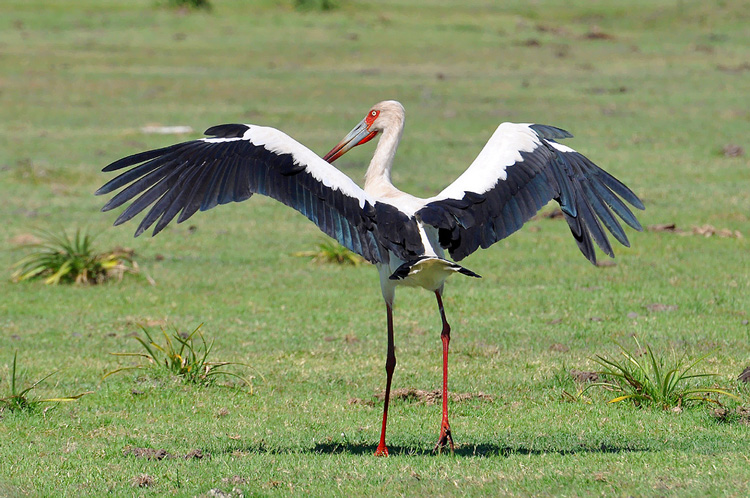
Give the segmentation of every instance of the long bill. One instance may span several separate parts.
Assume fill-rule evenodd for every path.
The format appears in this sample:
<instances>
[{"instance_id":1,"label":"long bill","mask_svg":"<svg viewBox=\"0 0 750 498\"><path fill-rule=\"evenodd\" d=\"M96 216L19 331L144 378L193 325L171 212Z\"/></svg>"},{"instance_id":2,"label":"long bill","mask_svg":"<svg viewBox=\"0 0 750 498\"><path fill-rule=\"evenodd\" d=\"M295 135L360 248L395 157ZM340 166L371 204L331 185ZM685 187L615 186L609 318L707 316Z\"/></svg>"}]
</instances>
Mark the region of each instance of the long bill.
<instances>
[{"instance_id":1,"label":"long bill","mask_svg":"<svg viewBox=\"0 0 750 498\"><path fill-rule=\"evenodd\" d=\"M375 137L378 132L369 130L369 126L364 119L356 126L330 151L322 158L328 162L331 163L354 147L366 143Z\"/></svg>"}]
</instances>

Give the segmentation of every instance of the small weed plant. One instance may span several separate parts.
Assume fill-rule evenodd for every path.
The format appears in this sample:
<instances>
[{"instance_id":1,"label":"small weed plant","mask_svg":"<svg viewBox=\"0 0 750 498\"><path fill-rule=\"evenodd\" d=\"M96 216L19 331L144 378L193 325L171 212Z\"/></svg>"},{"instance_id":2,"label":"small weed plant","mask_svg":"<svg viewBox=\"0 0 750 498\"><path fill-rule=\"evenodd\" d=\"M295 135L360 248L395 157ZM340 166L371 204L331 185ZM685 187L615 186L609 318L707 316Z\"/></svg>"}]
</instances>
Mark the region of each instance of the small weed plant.
<instances>
[{"instance_id":1,"label":"small weed plant","mask_svg":"<svg viewBox=\"0 0 750 498\"><path fill-rule=\"evenodd\" d=\"M94 237L78 228L72 237L65 232L60 235L44 231L37 232L41 241L26 245L32 252L14 264L12 279L16 282L43 278L45 284L53 285L64 283L87 284L98 284L113 278L120 280L125 273L139 274L138 265L133 258L133 251L127 249L119 248L104 252L96 252L93 245Z\"/></svg>"},{"instance_id":2,"label":"small weed plant","mask_svg":"<svg viewBox=\"0 0 750 498\"><path fill-rule=\"evenodd\" d=\"M223 361L209 361L208 357L215 341L207 342L201 331L202 324L188 334L181 334L176 330L171 336L165 329L161 330L164 340L163 344L158 344L147 328L141 327L147 339L138 336L134 337L142 346L146 352L134 353L110 353L117 356L144 358L149 361L147 365L138 365L120 368L106 374L104 378L116 373L129 370L144 368L150 366L161 369L173 376L181 379L188 383L207 385L211 384L221 375L238 379L249 387L252 393L252 384L249 379L233 372L222 369L231 365L238 365L248 368L252 368L247 364Z\"/></svg>"},{"instance_id":3,"label":"small weed plant","mask_svg":"<svg viewBox=\"0 0 750 498\"><path fill-rule=\"evenodd\" d=\"M18 385L17 370L17 351L14 355L9 381L10 385L10 391L9 395L0 399L0 411L21 412L34 412L41 404L48 403L70 402L76 400L87 394L92 394L92 390L74 396L70 396L53 398L31 398L29 395L37 386L56 372L50 373L28 387L20 389Z\"/></svg>"},{"instance_id":4,"label":"small weed plant","mask_svg":"<svg viewBox=\"0 0 750 498\"><path fill-rule=\"evenodd\" d=\"M305 257L311 257L313 261L317 263L348 264L355 266L360 265L364 260L358 255L354 253L334 240L324 239L317 244L317 249L313 251L304 251L295 253L294 256Z\"/></svg>"},{"instance_id":5,"label":"small weed plant","mask_svg":"<svg viewBox=\"0 0 750 498\"><path fill-rule=\"evenodd\" d=\"M682 408L685 404L710 402L720 404L712 395L722 395L736 398L738 397L724 389L713 387L697 387L692 381L717 375L708 373L694 373L694 368L709 356L711 352L691 362L687 360L686 354L680 357L673 355L670 362L662 356L657 356L648 345L644 350L636 339L637 348L635 352L626 349L618 344L623 360L611 359L598 355L593 360L604 368L598 374L606 381L593 383L590 387L602 387L620 394L608 402L613 403L629 400L637 406L648 405L656 405L665 409L674 408Z\"/></svg>"}]
</instances>

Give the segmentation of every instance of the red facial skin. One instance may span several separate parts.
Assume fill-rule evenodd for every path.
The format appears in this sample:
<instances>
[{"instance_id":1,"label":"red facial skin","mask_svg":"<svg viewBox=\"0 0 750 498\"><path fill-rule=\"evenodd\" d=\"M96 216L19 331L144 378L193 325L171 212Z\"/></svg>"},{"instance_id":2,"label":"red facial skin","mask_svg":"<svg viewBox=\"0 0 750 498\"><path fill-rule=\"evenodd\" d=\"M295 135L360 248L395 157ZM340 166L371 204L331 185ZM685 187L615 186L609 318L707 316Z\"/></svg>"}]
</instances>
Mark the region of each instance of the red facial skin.
<instances>
[{"instance_id":1,"label":"red facial skin","mask_svg":"<svg viewBox=\"0 0 750 498\"><path fill-rule=\"evenodd\" d=\"M378 131L370 131L370 127L379 116L380 110L371 110L364 120L354 129L335 147L327 154L322 158L331 163L340 157L352 148L366 143L373 139L378 133ZM356 142L352 142L361 135L363 137ZM361 127L363 123L365 126ZM367 134L363 136L367 132Z\"/></svg>"},{"instance_id":2,"label":"red facial skin","mask_svg":"<svg viewBox=\"0 0 750 498\"><path fill-rule=\"evenodd\" d=\"M365 121L368 131L371 126L378 117L381 111L378 110L372 110L365 119ZM371 132L371 133L358 142L356 145L361 145L369 141L376 136L377 132Z\"/></svg>"}]
</instances>

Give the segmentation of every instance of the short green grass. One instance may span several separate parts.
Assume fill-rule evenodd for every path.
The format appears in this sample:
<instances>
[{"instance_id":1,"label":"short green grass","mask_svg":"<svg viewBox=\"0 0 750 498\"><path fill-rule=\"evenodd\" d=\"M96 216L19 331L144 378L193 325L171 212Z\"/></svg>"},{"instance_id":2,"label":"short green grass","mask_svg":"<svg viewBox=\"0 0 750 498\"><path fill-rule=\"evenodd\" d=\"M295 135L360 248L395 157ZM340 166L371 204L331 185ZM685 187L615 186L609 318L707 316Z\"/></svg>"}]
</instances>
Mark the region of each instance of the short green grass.
<instances>
[{"instance_id":1,"label":"short green grass","mask_svg":"<svg viewBox=\"0 0 750 498\"><path fill-rule=\"evenodd\" d=\"M750 14L742 2L654 1L615 2L343 1L335 11L297 11L290 0L216 0L212 12L185 13L156 7L152 0L5 0L0 7L0 263L8 278L0 279L0 378L7 378L15 350L23 360L26 379L38 379L64 365L64 370L37 387L39 397L95 391L45 414L3 413L0 422L0 496L191 496L238 487L248 496L454 496L746 496L750 491L746 451L750 438L746 424L718 422L704 406L675 412L606 403L606 393L570 403L568 369L596 370L595 354L612 355L634 335L657 351L708 357L701 367L748 402L748 390L737 387L736 376L750 363L749 288L750 191L748 185ZM104 201L91 193L110 177L99 172L104 165L127 154L199 136L210 125L237 121L277 126L321 154L330 149L375 101L398 98L407 108L407 124L393 176L397 186L421 196L437 192L462 172L501 120L542 122L570 130L577 138L567 141L631 186L647 204L643 225L672 222L685 229L704 224L740 231L746 238L683 236L666 232L629 233L633 248L617 248L617 266L594 268L579 254L564 222L542 219L464 262L484 279L451 279L445 301L452 328L450 390L488 395L451 404L451 422L457 455L431 455L440 422L440 406L394 400L388 432L392 458L373 459L382 406L371 402L384 385L385 317L375 270L368 266L319 265L293 255L314 248L320 232L301 216L263 197L203 213L152 238L131 239L136 226L111 227L115 214L97 212ZM19 242L35 230L72 230L89 229L104 247L128 246L157 285L133 277L92 287L10 283L10 265L23 255ZM212 355L258 369L253 393L219 386L194 386L137 371L99 380L121 364L108 353L130 349L139 325L185 329L199 323L215 343ZM430 293L402 290L396 300L397 387L436 389L440 384L440 319ZM122 454L126 447L161 449L178 456L199 448L211 458L148 460ZM365 145L336 164L359 181L373 148ZM197 132L177 137L143 134L141 126L191 125ZM729 143L745 147L744 157L724 157L721 149ZM153 486L132 487L134 477L152 475Z\"/></svg>"}]
</instances>

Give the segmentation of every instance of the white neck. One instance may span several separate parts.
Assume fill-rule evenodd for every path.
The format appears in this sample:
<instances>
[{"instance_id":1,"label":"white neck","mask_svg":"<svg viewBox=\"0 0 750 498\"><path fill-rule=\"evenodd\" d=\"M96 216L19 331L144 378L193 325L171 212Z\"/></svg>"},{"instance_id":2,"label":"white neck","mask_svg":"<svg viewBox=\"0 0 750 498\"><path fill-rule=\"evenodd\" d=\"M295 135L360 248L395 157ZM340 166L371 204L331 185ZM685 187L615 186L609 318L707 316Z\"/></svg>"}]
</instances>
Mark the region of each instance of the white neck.
<instances>
[{"instance_id":1,"label":"white neck","mask_svg":"<svg viewBox=\"0 0 750 498\"><path fill-rule=\"evenodd\" d=\"M403 120L399 120L384 129L378 143L374 154L365 175L365 191L369 191L384 184L391 185L391 170L396 151L400 142L403 130Z\"/></svg>"}]
</instances>

